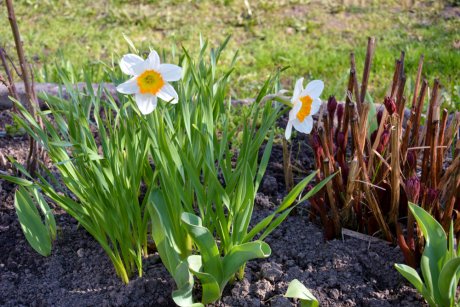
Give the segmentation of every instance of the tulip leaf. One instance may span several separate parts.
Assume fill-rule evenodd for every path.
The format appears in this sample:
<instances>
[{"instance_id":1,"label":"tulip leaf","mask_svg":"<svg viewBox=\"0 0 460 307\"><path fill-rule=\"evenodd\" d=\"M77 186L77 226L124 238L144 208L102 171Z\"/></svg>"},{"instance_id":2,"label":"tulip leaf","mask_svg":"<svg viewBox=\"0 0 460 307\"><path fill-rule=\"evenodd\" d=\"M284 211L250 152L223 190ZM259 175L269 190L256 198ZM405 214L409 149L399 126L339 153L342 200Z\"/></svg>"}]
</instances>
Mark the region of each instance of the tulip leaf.
<instances>
[{"instance_id":1,"label":"tulip leaf","mask_svg":"<svg viewBox=\"0 0 460 307\"><path fill-rule=\"evenodd\" d=\"M216 280L221 280L223 272L221 263L220 258L220 253L217 246L216 242L208 229L202 226L202 219L195 215L190 213L185 212L181 214L181 219L185 228L189 235L190 235L200 251L205 272L210 274L214 276Z\"/></svg>"},{"instance_id":2,"label":"tulip leaf","mask_svg":"<svg viewBox=\"0 0 460 307\"><path fill-rule=\"evenodd\" d=\"M435 283L439 280L439 275L442 268L443 260L447 253L447 238L443 228L431 215L420 207L412 204L410 204L410 210L412 211L425 238L426 244L421 260L421 268L427 290L431 293L433 297L440 297L439 289Z\"/></svg>"},{"instance_id":3,"label":"tulip leaf","mask_svg":"<svg viewBox=\"0 0 460 307\"><path fill-rule=\"evenodd\" d=\"M316 307L320 306L318 301L315 297L299 280L295 279L290 282L290 283L286 292L284 296L290 298L300 299L301 304L299 304L303 307Z\"/></svg>"},{"instance_id":4,"label":"tulip leaf","mask_svg":"<svg viewBox=\"0 0 460 307\"><path fill-rule=\"evenodd\" d=\"M173 274L172 274L178 288L177 290L173 291L172 296L173 300L178 306L185 307L201 307L204 305L200 303L193 303L193 288L194 282L192 274L190 274L189 270L189 266L186 260L179 263Z\"/></svg>"},{"instance_id":5,"label":"tulip leaf","mask_svg":"<svg viewBox=\"0 0 460 307\"><path fill-rule=\"evenodd\" d=\"M395 267L401 275L403 275L416 289L418 292L422 293L424 286L423 282L415 269L407 265L403 264L395 264Z\"/></svg>"},{"instance_id":6,"label":"tulip leaf","mask_svg":"<svg viewBox=\"0 0 460 307\"><path fill-rule=\"evenodd\" d=\"M238 270L242 266L248 261L253 259L260 258L266 258L270 256L271 252L270 246L266 243L262 241L255 241L233 246L223 260L224 275L223 279L221 283L222 288L228 281Z\"/></svg>"},{"instance_id":7,"label":"tulip leaf","mask_svg":"<svg viewBox=\"0 0 460 307\"><path fill-rule=\"evenodd\" d=\"M442 297L446 305L452 306L455 298L456 291L460 276L459 277L460 263L460 257L449 260L446 264L445 264L439 276L438 287Z\"/></svg>"},{"instance_id":8,"label":"tulip leaf","mask_svg":"<svg viewBox=\"0 0 460 307\"><path fill-rule=\"evenodd\" d=\"M222 288L221 290L219 283L214 276L208 273L202 271L203 269L202 261L202 257L198 255L193 255L186 258L189 266L189 270L200 280L203 290L202 297L202 303L205 304L211 303L217 300L221 295Z\"/></svg>"}]
</instances>

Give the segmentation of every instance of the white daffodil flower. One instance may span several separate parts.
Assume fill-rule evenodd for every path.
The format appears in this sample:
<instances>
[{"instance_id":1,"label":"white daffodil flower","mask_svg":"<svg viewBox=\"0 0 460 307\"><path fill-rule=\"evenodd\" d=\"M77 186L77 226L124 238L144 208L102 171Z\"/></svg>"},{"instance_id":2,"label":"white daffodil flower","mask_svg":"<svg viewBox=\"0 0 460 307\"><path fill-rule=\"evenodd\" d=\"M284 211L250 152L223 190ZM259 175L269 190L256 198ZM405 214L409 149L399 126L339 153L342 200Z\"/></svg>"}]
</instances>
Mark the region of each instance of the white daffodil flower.
<instances>
[{"instance_id":1,"label":"white daffodil flower","mask_svg":"<svg viewBox=\"0 0 460 307\"><path fill-rule=\"evenodd\" d=\"M170 64L160 64L160 59L156 51L152 50L146 60L134 54L128 54L124 55L120 62L120 67L123 73L133 77L129 80L117 86L117 91L124 94L135 94L135 100L139 109L143 115L149 114L156 108L157 102L157 97L163 100L174 104L178 103L178 94L172 86L167 82L180 80L182 74L182 68L176 65Z\"/></svg>"},{"instance_id":2,"label":"white daffodil flower","mask_svg":"<svg viewBox=\"0 0 460 307\"><path fill-rule=\"evenodd\" d=\"M324 89L324 83L320 80L311 81L303 90L303 77L297 80L291 102L293 106L289 113L289 118L285 133L286 139L289 139L291 135L293 127L300 132L308 134L311 132L313 125L313 120L312 115L316 114L319 110L321 105L321 101L319 97Z\"/></svg>"}]
</instances>

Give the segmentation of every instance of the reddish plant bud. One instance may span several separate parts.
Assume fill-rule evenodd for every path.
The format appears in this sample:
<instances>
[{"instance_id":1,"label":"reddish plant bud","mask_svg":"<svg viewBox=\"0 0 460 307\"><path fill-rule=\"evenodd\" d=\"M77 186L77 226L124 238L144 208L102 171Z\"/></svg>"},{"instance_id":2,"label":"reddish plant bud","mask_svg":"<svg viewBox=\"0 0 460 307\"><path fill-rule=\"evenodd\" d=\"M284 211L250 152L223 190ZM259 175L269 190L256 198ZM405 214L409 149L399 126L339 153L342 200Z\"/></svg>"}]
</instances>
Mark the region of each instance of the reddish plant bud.
<instances>
[{"instance_id":1,"label":"reddish plant bud","mask_svg":"<svg viewBox=\"0 0 460 307\"><path fill-rule=\"evenodd\" d=\"M370 139L371 139L371 143L374 144L374 142L375 142L378 131L379 130L374 130L376 131L372 132Z\"/></svg>"},{"instance_id":2,"label":"reddish plant bud","mask_svg":"<svg viewBox=\"0 0 460 307\"><path fill-rule=\"evenodd\" d=\"M345 152L345 137L343 132L339 131L337 135L337 143L338 147L343 151L341 152Z\"/></svg>"},{"instance_id":3,"label":"reddish plant bud","mask_svg":"<svg viewBox=\"0 0 460 307\"><path fill-rule=\"evenodd\" d=\"M429 208L434 205L434 203L438 200L439 194L440 194L438 189L435 189L428 186L426 194L425 206L429 206L427 207Z\"/></svg>"},{"instance_id":4,"label":"reddish plant bud","mask_svg":"<svg viewBox=\"0 0 460 307\"><path fill-rule=\"evenodd\" d=\"M382 134L380 138L380 142L377 148L377 151L380 153L382 153L387 146L390 140L390 132L386 129L385 129Z\"/></svg>"},{"instance_id":5,"label":"reddish plant bud","mask_svg":"<svg viewBox=\"0 0 460 307\"><path fill-rule=\"evenodd\" d=\"M330 96L328 100L327 106L328 112L330 117L333 118L335 111L337 107L337 102L335 96Z\"/></svg>"},{"instance_id":6,"label":"reddish plant bud","mask_svg":"<svg viewBox=\"0 0 460 307\"><path fill-rule=\"evenodd\" d=\"M409 150L407 153L407 161L409 168L411 171L415 171L416 170L417 162L417 156L415 151L413 150Z\"/></svg>"},{"instance_id":7,"label":"reddish plant bud","mask_svg":"<svg viewBox=\"0 0 460 307\"><path fill-rule=\"evenodd\" d=\"M396 111L396 104L394 98L388 97L387 95L384 100L384 104L387 110L391 117Z\"/></svg>"},{"instance_id":8,"label":"reddish plant bud","mask_svg":"<svg viewBox=\"0 0 460 307\"><path fill-rule=\"evenodd\" d=\"M390 134L389 130L385 129L382 134L381 137L380 142L383 146L387 146L390 140Z\"/></svg>"},{"instance_id":9,"label":"reddish plant bud","mask_svg":"<svg viewBox=\"0 0 460 307\"><path fill-rule=\"evenodd\" d=\"M338 104L337 107L337 117L339 125L340 128L340 124L342 121L343 116L344 114L344 105L342 104Z\"/></svg>"},{"instance_id":10,"label":"reddish plant bud","mask_svg":"<svg viewBox=\"0 0 460 307\"><path fill-rule=\"evenodd\" d=\"M418 204L419 199L420 195L420 182L419 178L415 175L411 177L409 177L406 181L406 192L408 200L413 203Z\"/></svg>"},{"instance_id":11,"label":"reddish plant bud","mask_svg":"<svg viewBox=\"0 0 460 307\"><path fill-rule=\"evenodd\" d=\"M311 146L315 151L321 148L321 141L319 136L317 132L313 132L311 136L310 141Z\"/></svg>"},{"instance_id":12,"label":"reddish plant bud","mask_svg":"<svg viewBox=\"0 0 460 307\"><path fill-rule=\"evenodd\" d=\"M383 108L379 108L378 112L377 113L377 123L379 127L383 116L383 110L384 110Z\"/></svg>"}]
</instances>

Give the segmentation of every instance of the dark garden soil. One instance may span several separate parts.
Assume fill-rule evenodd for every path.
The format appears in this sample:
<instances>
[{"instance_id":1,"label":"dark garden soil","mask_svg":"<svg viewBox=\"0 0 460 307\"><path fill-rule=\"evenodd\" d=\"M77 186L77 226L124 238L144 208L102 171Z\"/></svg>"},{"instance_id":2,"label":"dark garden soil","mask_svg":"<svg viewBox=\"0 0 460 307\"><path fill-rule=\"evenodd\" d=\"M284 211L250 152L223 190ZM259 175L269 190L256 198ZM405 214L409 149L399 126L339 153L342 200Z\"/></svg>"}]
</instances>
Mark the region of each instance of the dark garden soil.
<instances>
[{"instance_id":1,"label":"dark garden soil","mask_svg":"<svg viewBox=\"0 0 460 307\"><path fill-rule=\"evenodd\" d=\"M266 239L272 249L272 254L268 259L251 261L247 264L245 278L226 288L222 299L214 306L290 306L294 302L283 297L289 282L296 277L319 299L322 306L415 306L424 305L423 301L413 288L400 277L392 264L404 262L400 249L380 241L370 243L365 240L345 236L343 240L324 241L322 230L308 220L308 204L288 219ZM124 285L116 275L111 263L97 243L83 228L79 227L74 219L61 210L55 209L56 218L59 229L51 256L45 258L36 253L27 243L18 223L13 204L14 185L0 179L0 306L174 306L170 293L176 286L161 262L158 254L150 255L144 262L143 278L134 277L128 285ZM269 214L282 197L284 189L281 146L276 145L273 150L273 156L256 202L254 220L259 220ZM16 138L5 136L0 138L0 151L6 155L11 155L23 163L27 153L27 142L24 137ZM313 164L311 148L304 143L305 138L299 137L301 141L293 145L293 154L303 169L310 170ZM0 123L3 116L0 112Z\"/></svg>"}]
</instances>

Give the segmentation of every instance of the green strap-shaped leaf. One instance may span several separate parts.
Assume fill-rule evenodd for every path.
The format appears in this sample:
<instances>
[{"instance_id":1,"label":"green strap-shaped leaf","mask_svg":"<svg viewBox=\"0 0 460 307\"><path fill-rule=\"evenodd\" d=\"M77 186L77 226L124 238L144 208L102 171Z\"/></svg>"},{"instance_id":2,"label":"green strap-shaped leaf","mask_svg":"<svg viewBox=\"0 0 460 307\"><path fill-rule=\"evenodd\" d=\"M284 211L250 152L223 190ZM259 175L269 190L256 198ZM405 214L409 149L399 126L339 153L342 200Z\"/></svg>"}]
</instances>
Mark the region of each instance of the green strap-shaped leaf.
<instances>
[{"instance_id":1,"label":"green strap-shaped leaf","mask_svg":"<svg viewBox=\"0 0 460 307\"><path fill-rule=\"evenodd\" d=\"M175 272L181 263L180 253L185 251L180 250L184 245L176 241L180 239L180 235L175 234L173 224L167 211L167 206L160 190L154 190L149 195L148 209L152 220L152 235L163 263L176 281L178 283L175 276Z\"/></svg>"},{"instance_id":2,"label":"green strap-shaped leaf","mask_svg":"<svg viewBox=\"0 0 460 307\"><path fill-rule=\"evenodd\" d=\"M298 196L304 189L307 185L314 177L316 173L316 171L305 178L294 187L288 195L284 198L282 203L280 205L276 210L275 212L278 213L283 211L292 205L297 198Z\"/></svg>"},{"instance_id":3,"label":"green strap-shaped leaf","mask_svg":"<svg viewBox=\"0 0 460 307\"><path fill-rule=\"evenodd\" d=\"M223 275L222 265L218 248L216 243L212 235L207 228L203 227L201 219L197 216L190 213L185 212L181 214L181 219L186 230L192 238L195 243L200 251L202 257L203 267L204 267L203 271L210 274L215 277L216 280L222 280L222 273Z\"/></svg>"},{"instance_id":4,"label":"green strap-shaped leaf","mask_svg":"<svg viewBox=\"0 0 460 307\"><path fill-rule=\"evenodd\" d=\"M424 285L419 275L415 269L407 265L403 264L395 264L395 267L398 271L404 277L415 287L418 292L422 293L423 290L425 286Z\"/></svg>"},{"instance_id":5,"label":"green strap-shaped leaf","mask_svg":"<svg viewBox=\"0 0 460 307\"><path fill-rule=\"evenodd\" d=\"M224 276L221 282L222 289L228 281L238 270L238 269L248 261L252 259L261 258L265 258L269 257L271 253L271 249L269 245L262 241L255 241L233 246L227 255L226 254L223 260Z\"/></svg>"},{"instance_id":6,"label":"green strap-shaped leaf","mask_svg":"<svg viewBox=\"0 0 460 307\"><path fill-rule=\"evenodd\" d=\"M39 253L44 256L50 255L51 251L51 240L50 233L47 227L43 224L42 219L32 199L25 187L19 187L15 194L15 198L14 203L21 227L29 244Z\"/></svg>"},{"instance_id":7,"label":"green strap-shaped leaf","mask_svg":"<svg viewBox=\"0 0 460 307\"><path fill-rule=\"evenodd\" d=\"M273 222L272 221L258 239L263 240L273 231L285 220L290 213L295 207L292 207L286 210L278 216L276 218Z\"/></svg>"},{"instance_id":8,"label":"green strap-shaped leaf","mask_svg":"<svg viewBox=\"0 0 460 307\"><path fill-rule=\"evenodd\" d=\"M177 267L172 275L174 277L176 284L178 288L177 290L173 291L172 296L173 300L178 306L185 307L202 307L204 304L197 303L193 303L193 298L192 294L194 282L192 274L189 271L189 266L187 261L182 261Z\"/></svg>"},{"instance_id":9,"label":"green strap-shaped leaf","mask_svg":"<svg viewBox=\"0 0 460 307\"><path fill-rule=\"evenodd\" d=\"M3 179L21 186L32 186L33 184L34 183L30 181L22 178L12 176L1 174L0 175L0 179Z\"/></svg>"},{"instance_id":10,"label":"green strap-shaped leaf","mask_svg":"<svg viewBox=\"0 0 460 307\"><path fill-rule=\"evenodd\" d=\"M319 303L315 297L299 280L295 279L290 282L290 283L286 292L284 296L289 298L293 298L300 299L301 305L303 307L315 307L319 306Z\"/></svg>"},{"instance_id":11,"label":"green strap-shaped leaf","mask_svg":"<svg viewBox=\"0 0 460 307\"><path fill-rule=\"evenodd\" d=\"M443 228L431 215L420 207L410 203L410 208L420 227L425 238L426 244L421 260L421 268L426 287L427 289L435 299L441 296L437 284L442 267L445 258L447 254L447 238Z\"/></svg>"},{"instance_id":12,"label":"green strap-shaped leaf","mask_svg":"<svg viewBox=\"0 0 460 307\"><path fill-rule=\"evenodd\" d=\"M219 283L215 277L208 273L202 272L203 268L202 261L202 257L198 255L192 255L187 258L188 265L190 270L200 281L203 289L202 294L202 303L205 304L211 303L219 299L221 295L223 288L221 290Z\"/></svg>"},{"instance_id":13,"label":"green strap-shaped leaf","mask_svg":"<svg viewBox=\"0 0 460 307\"><path fill-rule=\"evenodd\" d=\"M447 306L453 306L454 301L457 287L459 281L459 277L458 273L460 269L460 257L449 260L446 264L445 264L440 274L438 283L439 291L443 300L443 304Z\"/></svg>"},{"instance_id":14,"label":"green strap-shaped leaf","mask_svg":"<svg viewBox=\"0 0 460 307\"><path fill-rule=\"evenodd\" d=\"M50 235L50 237L52 241L56 239L57 232L56 229L56 224L53 213L45 200L42 195L37 188L32 188L30 192L33 196L39 208L44 216L45 221L45 225L47 228Z\"/></svg>"},{"instance_id":15,"label":"green strap-shaped leaf","mask_svg":"<svg viewBox=\"0 0 460 307\"><path fill-rule=\"evenodd\" d=\"M244 237L243 242L244 243L249 241L253 239L253 237L259 233L267 227L276 215L277 214L273 213L266 217L252 228L250 232Z\"/></svg>"}]
</instances>

